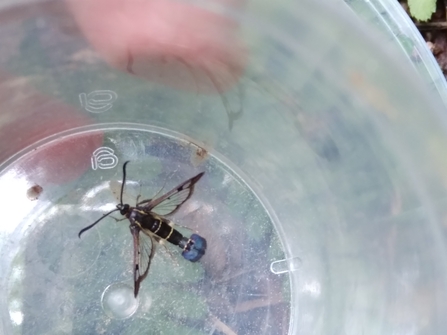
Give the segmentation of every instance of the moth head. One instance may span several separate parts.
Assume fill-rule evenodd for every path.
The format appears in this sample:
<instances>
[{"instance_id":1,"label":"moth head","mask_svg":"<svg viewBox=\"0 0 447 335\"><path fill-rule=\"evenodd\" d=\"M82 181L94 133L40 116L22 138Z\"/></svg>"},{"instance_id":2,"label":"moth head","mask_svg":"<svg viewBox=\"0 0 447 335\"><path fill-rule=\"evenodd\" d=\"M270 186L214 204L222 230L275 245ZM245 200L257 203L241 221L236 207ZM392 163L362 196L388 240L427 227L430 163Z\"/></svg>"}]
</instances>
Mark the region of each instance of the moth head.
<instances>
[{"instance_id":1,"label":"moth head","mask_svg":"<svg viewBox=\"0 0 447 335\"><path fill-rule=\"evenodd\" d=\"M126 215L128 212L129 214L130 208L129 204L123 204L119 203L121 204L117 204L117 206L116 206L118 210L119 210L121 215Z\"/></svg>"}]
</instances>

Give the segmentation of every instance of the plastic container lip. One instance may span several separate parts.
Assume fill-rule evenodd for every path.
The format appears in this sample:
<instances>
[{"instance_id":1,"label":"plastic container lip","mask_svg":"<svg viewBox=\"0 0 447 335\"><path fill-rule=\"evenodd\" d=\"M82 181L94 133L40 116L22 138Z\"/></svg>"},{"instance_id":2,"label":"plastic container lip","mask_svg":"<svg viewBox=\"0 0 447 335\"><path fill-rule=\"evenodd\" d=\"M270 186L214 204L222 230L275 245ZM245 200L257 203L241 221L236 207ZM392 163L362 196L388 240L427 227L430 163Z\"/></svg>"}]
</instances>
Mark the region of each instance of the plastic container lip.
<instances>
[{"instance_id":1,"label":"plastic container lip","mask_svg":"<svg viewBox=\"0 0 447 335\"><path fill-rule=\"evenodd\" d=\"M320 286L316 285L314 285L309 289L307 289L313 291L311 292L316 292L315 295L318 295L320 293L320 289L318 287ZM296 309L295 310L299 309L297 308L298 304L294 305L291 307ZM295 316L296 313L297 315L296 311L293 311ZM318 283L318 281L316 280L314 281ZM305 333L304 330L303 333ZM416 86L415 84L414 86ZM411 87L411 84L410 85ZM310 325L310 322L309 323Z\"/></svg>"},{"instance_id":2,"label":"plastic container lip","mask_svg":"<svg viewBox=\"0 0 447 335\"><path fill-rule=\"evenodd\" d=\"M150 294L148 298L142 294L141 305L133 297L133 286L128 285L127 275L124 281L111 282L104 290L101 297L101 305L105 316L114 319L128 319L138 311L138 307L150 309L152 302ZM52 145L57 138L62 139L70 137L70 134L74 136L78 133L87 133L90 131L110 130L131 131L138 131L158 135L162 135L167 138L172 139L181 140L181 142L190 142L183 138L179 138L180 134L174 131L154 126L145 126L129 123L117 123L103 124L99 127L94 125L82 127L63 132L64 137L61 134L53 136L41 141L42 147L46 145ZM93 264L100 264L97 260L99 253L95 252L88 257L89 263L83 270L71 272L68 276L64 275L60 278L71 278L74 280L89 272L87 271L93 267ZM300 262L296 260L285 260L282 262L278 262L281 270L288 270L288 266L294 264L298 267ZM225 164L226 159L222 156L211 154L216 162L222 163ZM18 325L22 322L21 312L19 310L15 315ZM92 237L101 244L101 236L96 233ZM235 170L228 168L231 175L237 175L237 166ZM142 322L147 322L140 316L134 319ZM28 147L28 154L33 153L33 147ZM160 298L155 297L159 300L155 300L154 307L158 301L160 305ZM76 234L69 234L77 241ZM269 270L266 266L264 270L267 274ZM130 174L127 181L132 180ZM47 263L45 263L43 268L47 268ZM227 245L232 241L226 241ZM68 242L65 240L62 245ZM150 285L145 283L147 288ZM37 202L32 202L33 206ZM152 288L152 292L157 291ZM36 147L40 146L37 142ZM151 274L158 272L152 271ZM44 225L48 225L48 221ZM141 308L139 312L141 316ZM272 215L273 210L270 210ZM255 185L253 189L257 187ZM46 234L42 234L44 237Z\"/></svg>"},{"instance_id":3,"label":"plastic container lip","mask_svg":"<svg viewBox=\"0 0 447 335\"><path fill-rule=\"evenodd\" d=\"M416 27L410 18L399 3L394 0L345 0L345 4L363 21L369 24L372 30L376 30L386 38L390 38L394 40L402 52L403 59L406 59L426 83L430 91L440 97L443 102L444 106L447 106L447 83L443 74L435 58L428 48L425 41Z\"/></svg>"}]
</instances>

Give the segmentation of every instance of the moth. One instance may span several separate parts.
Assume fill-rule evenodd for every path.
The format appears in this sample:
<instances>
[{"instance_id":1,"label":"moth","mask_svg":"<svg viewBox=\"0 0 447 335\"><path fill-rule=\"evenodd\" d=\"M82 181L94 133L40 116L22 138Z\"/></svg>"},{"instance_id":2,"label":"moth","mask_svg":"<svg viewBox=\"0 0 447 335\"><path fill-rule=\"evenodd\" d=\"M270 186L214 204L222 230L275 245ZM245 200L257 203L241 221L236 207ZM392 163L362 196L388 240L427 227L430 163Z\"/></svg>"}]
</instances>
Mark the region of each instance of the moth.
<instances>
[{"instance_id":1,"label":"moth","mask_svg":"<svg viewBox=\"0 0 447 335\"><path fill-rule=\"evenodd\" d=\"M156 244L161 242L166 241L182 249L182 256L187 260L193 262L199 261L205 253L207 245L206 239L199 235L194 233L187 237L182 234L175 228L176 224L164 217L175 213L190 197L193 193L195 185L201 178L205 174L202 172L180 184L168 192L157 198L139 201L139 196L134 207L123 203L123 194L126 181L126 167L129 161L126 161L123 165L123 178L120 193L120 201L113 210L105 214L95 222L81 230L78 235L79 239L83 233L93 227L102 220L114 212L119 211L122 216L130 222L129 226L133 241L134 256L133 261L134 291L135 298L137 297L142 281L147 277L151 263L155 253Z\"/></svg>"}]
</instances>

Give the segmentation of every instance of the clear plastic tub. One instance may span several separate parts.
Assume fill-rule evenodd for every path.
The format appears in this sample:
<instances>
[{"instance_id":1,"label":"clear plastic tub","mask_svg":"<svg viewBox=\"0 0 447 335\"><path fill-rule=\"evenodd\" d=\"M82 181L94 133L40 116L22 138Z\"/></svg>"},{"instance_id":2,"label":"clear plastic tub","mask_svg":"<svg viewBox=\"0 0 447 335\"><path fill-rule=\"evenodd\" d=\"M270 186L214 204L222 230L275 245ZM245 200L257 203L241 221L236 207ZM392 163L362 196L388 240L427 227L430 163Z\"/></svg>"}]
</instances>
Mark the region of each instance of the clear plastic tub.
<instances>
[{"instance_id":1,"label":"clear plastic tub","mask_svg":"<svg viewBox=\"0 0 447 335\"><path fill-rule=\"evenodd\" d=\"M352 15L312 1L255 2L237 10L206 1L183 2L227 19L237 33L230 39L241 51L238 65L242 68L237 78L229 71L196 73L183 59L164 59L154 64L167 66L158 72L158 81L147 81L139 75L160 68L141 68L142 59L131 60L121 70L110 67L77 30L57 1L4 8L0 16L1 115L0 124L0 201L3 211L0 235L1 334L342 334L346 335L437 334L446 329L445 311L447 298L445 254L447 128L440 102L431 96L415 72L401 64L394 40L381 40ZM164 185L167 190L201 171L205 171L192 196L171 219L198 232L208 240L208 250L198 264L182 260L177 249L159 247L137 300L132 298L132 239L127 222L107 218L78 239L78 232L115 207L122 174L122 163L130 159L124 201L133 204L138 193L150 198ZM163 70L175 68L175 77L165 77Z\"/></svg>"},{"instance_id":2,"label":"clear plastic tub","mask_svg":"<svg viewBox=\"0 0 447 335\"><path fill-rule=\"evenodd\" d=\"M447 87L445 78L436 61L432 53L427 47L426 43L418 30L398 1L390 0L373 0L369 1L357 0L347 0L345 2L349 9L355 12L361 20L367 23L371 30L375 31L379 34L379 38L391 41L401 53L401 61L414 68L419 74L421 79L425 84L435 99L441 98L447 107Z\"/></svg>"}]
</instances>

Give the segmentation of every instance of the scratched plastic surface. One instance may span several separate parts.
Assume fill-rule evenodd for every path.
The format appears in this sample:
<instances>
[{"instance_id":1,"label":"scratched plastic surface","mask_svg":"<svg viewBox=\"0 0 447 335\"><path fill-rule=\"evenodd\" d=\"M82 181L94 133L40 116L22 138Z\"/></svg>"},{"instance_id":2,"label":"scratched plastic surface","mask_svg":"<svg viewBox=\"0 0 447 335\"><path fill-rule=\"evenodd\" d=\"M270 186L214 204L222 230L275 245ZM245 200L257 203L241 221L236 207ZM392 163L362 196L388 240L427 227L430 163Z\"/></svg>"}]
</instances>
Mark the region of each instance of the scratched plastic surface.
<instances>
[{"instance_id":1,"label":"scratched plastic surface","mask_svg":"<svg viewBox=\"0 0 447 335\"><path fill-rule=\"evenodd\" d=\"M445 154L447 150L446 119L435 98L428 96L411 69L405 69L396 57L393 43L375 38L358 20L314 1L252 2L245 12L223 11L207 2L193 1L240 23L240 40L247 51L245 75L226 93L185 92L147 81L108 67L76 30L70 30L69 17L35 1L31 7L4 8L0 17L0 160L0 202L2 209L0 228L0 334L200 334L229 335L336 334L353 335L440 334L446 328L447 295L445 225L447 215ZM132 299L132 241L127 222L108 218L78 239L78 231L114 207L122 176L122 162L130 160L124 201L133 204L138 193L150 198L165 184L166 190L201 171L206 171L194 194L172 220L202 234L209 241L206 255L197 264L184 261L176 248L159 247L148 277L143 283L138 300ZM190 75L191 85L198 79Z\"/></svg>"},{"instance_id":2,"label":"scratched plastic surface","mask_svg":"<svg viewBox=\"0 0 447 335\"><path fill-rule=\"evenodd\" d=\"M27 212L17 206L26 197L29 177L38 174L38 169L27 168L26 177L21 173L33 156L51 149L52 143L41 146L16 161L2 174L0 184L14 183L14 188L8 197L16 197L15 215L10 217L9 224L15 228L11 233L9 251L3 254L12 269L7 282L7 298L12 324L8 332L29 334L92 333L98 332L128 334L141 334L149 327L156 334L173 334L179 330L185 333L206 334L229 329L247 334L265 331L276 333L271 318L275 321L275 328L287 327L289 304L290 284L287 276L279 276L269 271L272 261L284 259L284 252L271 220L260 201L227 164L211 151L204 154L198 147L168 131L151 127L146 128L115 125L115 129L108 127L71 135L80 137L99 132L104 135L103 147L92 154L92 168L72 184L63 186L45 185L37 201L27 201ZM94 221L116 205L122 178L122 162L130 159L124 201L134 205L141 187L143 198L151 198L163 187L167 191L200 171L207 172L198 184L193 196L175 216L174 222L199 232L209 240L206 255L197 263L190 263L182 258L178 249L159 247L147 279L143 281L138 300L133 299L132 267L133 247L127 221L116 222L111 217L78 239L77 235L80 229ZM259 321L255 324L250 321L254 318Z\"/></svg>"}]
</instances>

